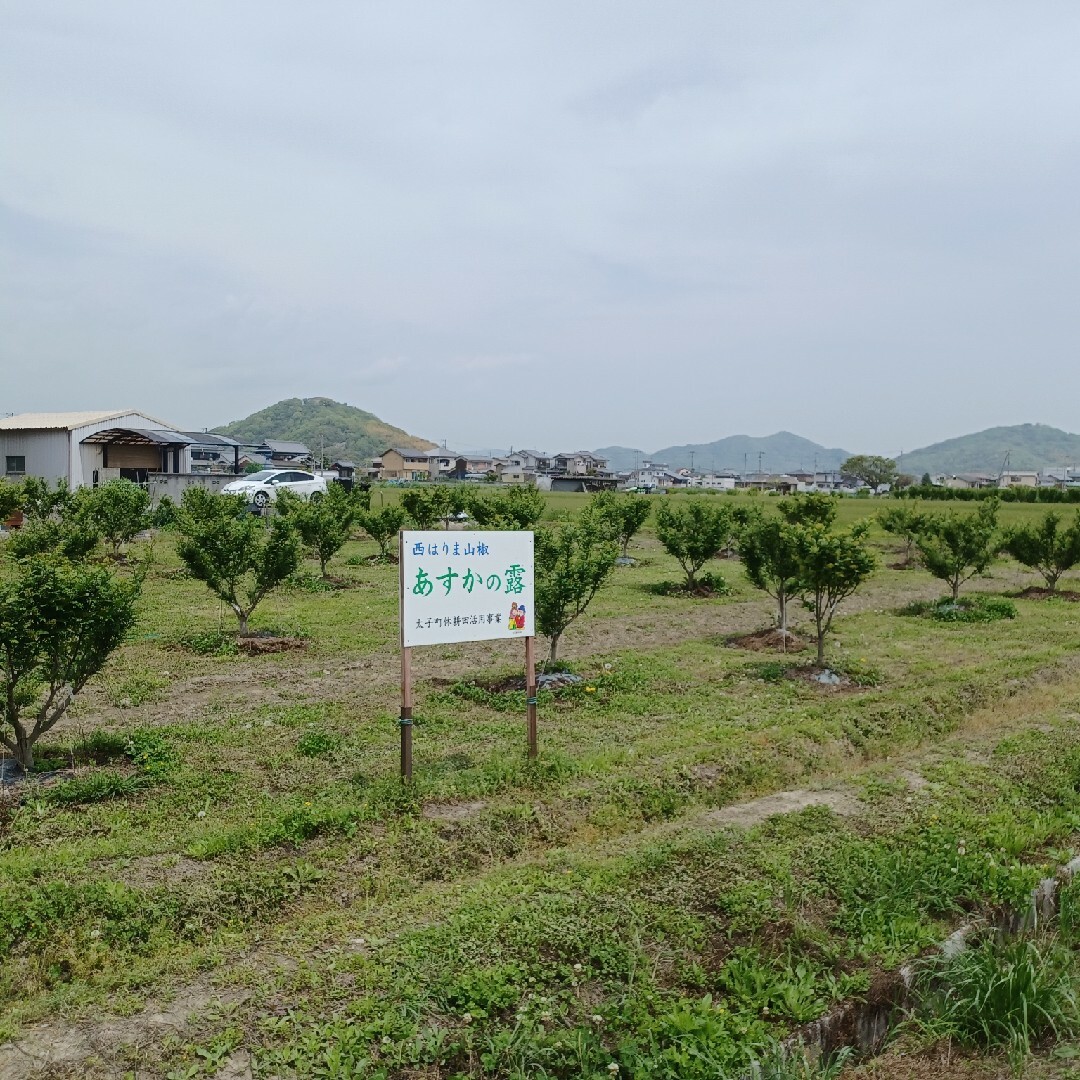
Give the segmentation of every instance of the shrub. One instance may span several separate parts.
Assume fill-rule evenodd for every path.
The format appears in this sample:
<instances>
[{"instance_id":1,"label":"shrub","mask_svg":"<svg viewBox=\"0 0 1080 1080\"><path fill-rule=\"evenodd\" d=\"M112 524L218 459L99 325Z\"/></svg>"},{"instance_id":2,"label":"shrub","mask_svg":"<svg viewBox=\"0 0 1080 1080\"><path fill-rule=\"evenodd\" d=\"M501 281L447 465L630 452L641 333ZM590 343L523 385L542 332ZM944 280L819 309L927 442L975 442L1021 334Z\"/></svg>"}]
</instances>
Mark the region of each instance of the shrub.
<instances>
[{"instance_id":1,"label":"shrub","mask_svg":"<svg viewBox=\"0 0 1080 1080\"><path fill-rule=\"evenodd\" d=\"M1000 547L997 526L998 503L996 499L987 501L975 513L958 513L953 511L927 516L916 541L924 565L930 573L949 584L953 599L957 599L961 585L975 575L984 573L993 561Z\"/></svg>"},{"instance_id":2,"label":"shrub","mask_svg":"<svg viewBox=\"0 0 1080 1080\"><path fill-rule=\"evenodd\" d=\"M1043 576L1049 591L1055 591L1060 577L1073 567L1080 563L1080 510L1070 525L1062 526L1060 517L1055 511L1049 511L1039 523L1014 527L1005 532L1004 550L1024 566L1037 570Z\"/></svg>"},{"instance_id":3,"label":"shrub","mask_svg":"<svg viewBox=\"0 0 1080 1080\"><path fill-rule=\"evenodd\" d=\"M696 586L696 577L702 566L729 544L735 527L734 518L731 506L723 503L694 499L677 506L664 502L658 505L656 513L657 536L667 551L678 561L686 576L686 590L693 592Z\"/></svg>"}]
</instances>

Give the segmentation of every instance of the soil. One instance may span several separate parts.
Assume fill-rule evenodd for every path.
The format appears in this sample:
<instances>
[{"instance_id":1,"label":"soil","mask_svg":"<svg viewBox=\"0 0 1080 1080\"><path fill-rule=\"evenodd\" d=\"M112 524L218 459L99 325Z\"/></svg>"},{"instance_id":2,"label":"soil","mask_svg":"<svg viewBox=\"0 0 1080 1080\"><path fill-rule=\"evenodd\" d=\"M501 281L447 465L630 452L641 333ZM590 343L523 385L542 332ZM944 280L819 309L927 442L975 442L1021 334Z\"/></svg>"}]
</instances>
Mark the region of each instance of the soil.
<instances>
[{"instance_id":1,"label":"soil","mask_svg":"<svg viewBox=\"0 0 1080 1080\"><path fill-rule=\"evenodd\" d=\"M809 642L789 630L786 634L786 650L785 648L785 633L773 627L729 638L726 643L731 646L762 652L801 652L809 647Z\"/></svg>"},{"instance_id":2,"label":"soil","mask_svg":"<svg viewBox=\"0 0 1080 1080\"><path fill-rule=\"evenodd\" d=\"M483 800L449 803L428 803L423 806L422 816L429 820L447 822L456 822L469 819L479 813L486 808L487 802Z\"/></svg>"},{"instance_id":3,"label":"soil","mask_svg":"<svg viewBox=\"0 0 1080 1080\"><path fill-rule=\"evenodd\" d=\"M240 651L250 655L258 655L305 650L308 646L308 639L286 636L278 636L268 632L264 632L249 635L237 636L237 646Z\"/></svg>"},{"instance_id":4,"label":"soil","mask_svg":"<svg viewBox=\"0 0 1080 1080\"><path fill-rule=\"evenodd\" d=\"M816 791L798 789L782 792L711 811L701 819L705 824L749 828L775 815L797 812L812 806L826 806L840 817L854 816L862 807L858 800L842 792L825 790Z\"/></svg>"},{"instance_id":5,"label":"soil","mask_svg":"<svg viewBox=\"0 0 1080 1080\"><path fill-rule=\"evenodd\" d=\"M1072 602L1080 602L1080 592L1064 589L1059 589L1053 592L1045 587L1031 586L1016 594L1016 598L1038 600L1055 598Z\"/></svg>"}]
</instances>

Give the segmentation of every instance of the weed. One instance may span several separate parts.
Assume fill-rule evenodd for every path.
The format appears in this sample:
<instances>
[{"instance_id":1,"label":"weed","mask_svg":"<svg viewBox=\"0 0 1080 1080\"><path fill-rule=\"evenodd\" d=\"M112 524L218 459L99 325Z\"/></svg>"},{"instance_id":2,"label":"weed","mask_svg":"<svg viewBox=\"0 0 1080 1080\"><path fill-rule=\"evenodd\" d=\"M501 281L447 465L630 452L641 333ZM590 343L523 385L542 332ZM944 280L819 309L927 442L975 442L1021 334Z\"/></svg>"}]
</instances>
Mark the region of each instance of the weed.
<instances>
[{"instance_id":1,"label":"weed","mask_svg":"<svg viewBox=\"0 0 1080 1080\"><path fill-rule=\"evenodd\" d=\"M339 736L333 733L317 730L310 730L301 735L297 741L297 752L301 755L307 757L318 757L331 755L339 746L341 741Z\"/></svg>"},{"instance_id":2,"label":"weed","mask_svg":"<svg viewBox=\"0 0 1080 1080\"><path fill-rule=\"evenodd\" d=\"M1004 1050L1017 1076L1033 1047L1048 1035L1060 1040L1080 1032L1080 1006L1076 986L1076 961L1071 951L1057 939L1022 937L1005 943L988 934L981 937L953 959L927 962L921 976L922 999L917 1020L918 1028L931 1040L949 1039L967 1047Z\"/></svg>"},{"instance_id":3,"label":"weed","mask_svg":"<svg viewBox=\"0 0 1080 1080\"><path fill-rule=\"evenodd\" d=\"M1014 619L1017 615L1016 605L1006 598L974 594L954 600L947 597L934 601L918 601L907 604L899 613L903 615L928 617L940 622L953 623L985 623L1005 619Z\"/></svg>"},{"instance_id":4,"label":"weed","mask_svg":"<svg viewBox=\"0 0 1080 1080\"><path fill-rule=\"evenodd\" d=\"M180 634L176 639L178 646L187 651L199 656L233 656L238 655L238 648L235 634L228 633L220 629L201 631L187 631Z\"/></svg>"}]
</instances>

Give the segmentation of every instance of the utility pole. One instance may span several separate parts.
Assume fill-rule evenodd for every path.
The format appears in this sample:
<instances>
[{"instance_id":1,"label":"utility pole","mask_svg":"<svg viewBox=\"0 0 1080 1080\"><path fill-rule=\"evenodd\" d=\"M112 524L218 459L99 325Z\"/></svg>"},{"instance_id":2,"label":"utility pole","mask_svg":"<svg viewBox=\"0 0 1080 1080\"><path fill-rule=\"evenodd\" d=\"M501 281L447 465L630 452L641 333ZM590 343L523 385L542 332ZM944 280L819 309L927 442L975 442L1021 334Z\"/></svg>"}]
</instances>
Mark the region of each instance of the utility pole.
<instances>
[{"instance_id":1,"label":"utility pole","mask_svg":"<svg viewBox=\"0 0 1080 1080\"><path fill-rule=\"evenodd\" d=\"M758 473L760 474L762 471L762 463L764 451L758 451Z\"/></svg>"},{"instance_id":2,"label":"utility pole","mask_svg":"<svg viewBox=\"0 0 1080 1080\"><path fill-rule=\"evenodd\" d=\"M695 453L692 449L690 452L690 471L693 475L694 467L694 461Z\"/></svg>"}]
</instances>

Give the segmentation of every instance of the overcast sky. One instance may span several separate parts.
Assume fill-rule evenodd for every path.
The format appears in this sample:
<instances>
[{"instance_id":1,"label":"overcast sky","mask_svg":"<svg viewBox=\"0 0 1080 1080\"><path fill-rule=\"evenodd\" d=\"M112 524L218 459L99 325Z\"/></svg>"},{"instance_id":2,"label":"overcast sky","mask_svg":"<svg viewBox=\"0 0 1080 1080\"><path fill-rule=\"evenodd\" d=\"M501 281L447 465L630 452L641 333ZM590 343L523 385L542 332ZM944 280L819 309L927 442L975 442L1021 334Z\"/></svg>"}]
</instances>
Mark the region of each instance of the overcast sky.
<instances>
[{"instance_id":1,"label":"overcast sky","mask_svg":"<svg viewBox=\"0 0 1080 1080\"><path fill-rule=\"evenodd\" d=\"M0 412L132 406L189 428L220 425L289 396L327 395L362 407L414 433L461 446L656 447L787 429L845 449L891 453L990 425L1037 421L1080 431L1080 12L1076 0L637 2L451 3L243 0L0 0Z\"/></svg>"}]
</instances>

